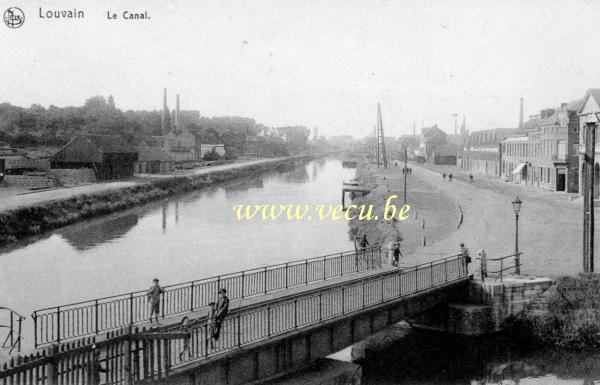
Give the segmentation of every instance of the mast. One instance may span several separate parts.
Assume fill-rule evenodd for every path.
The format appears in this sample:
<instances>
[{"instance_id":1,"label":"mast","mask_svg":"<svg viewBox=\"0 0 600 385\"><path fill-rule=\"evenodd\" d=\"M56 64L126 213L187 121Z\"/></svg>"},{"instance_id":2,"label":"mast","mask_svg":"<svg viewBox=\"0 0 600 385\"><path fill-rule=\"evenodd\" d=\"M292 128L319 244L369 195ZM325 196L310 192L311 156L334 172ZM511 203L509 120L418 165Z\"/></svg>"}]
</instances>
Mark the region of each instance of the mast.
<instances>
[{"instance_id":1,"label":"mast","mask_svg":"<svg viewBox=\"0 0 600 385\"><path fill-rule=\"evenodd\" d=\"M383 159L383 165L386 170L388 168L386 152L385 147L385 142L383 129L381 109L379 102L377 105L378 114L378 118L377 122L378 124L378 144L377 148L378 152L377 156L378 160L378 168L379 166L379 158L380 152Z\"/></svg>"}]
</instances>

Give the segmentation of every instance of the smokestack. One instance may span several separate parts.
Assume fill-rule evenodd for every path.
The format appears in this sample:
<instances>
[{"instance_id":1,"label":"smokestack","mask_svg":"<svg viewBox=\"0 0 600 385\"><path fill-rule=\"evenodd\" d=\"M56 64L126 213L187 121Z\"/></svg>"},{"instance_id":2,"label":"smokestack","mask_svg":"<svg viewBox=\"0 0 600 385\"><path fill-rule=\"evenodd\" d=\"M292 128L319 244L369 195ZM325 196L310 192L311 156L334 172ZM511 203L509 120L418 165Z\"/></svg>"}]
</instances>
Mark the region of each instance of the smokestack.
<instances>
[{"instance_id":1,"label":"smokestack","mask_svg":"<svg viewBox=\"0 0 600 385\"><path fill-rule=\"evenodd\" d=\"M524 112L523 103L523 99L521 96L520 101L520 112L519 123L519 127L521 127L523 125L524 121Z\"/></svg>"},{"instance_id":2,"label":"smokestack","mask_svg":"<svg viewBox=\"0 0 600 385\"><path fill-rule=\"evenodd\" d=\"M454 114L455 119L454 132L455 137L457 134L457 114Z\"/></svg>"},{"instance_id":3,"label":"smokestack","mask_svg":"<svg viewBox=\"0 0 600 385\"><path fill-rule=\"evenodd\" d=\"M176 101L175 120L175 129L178 130L179 126L179 113L180 109L179 104L179 94L177 94L176 97Z\"/></svg>"},{"instance_id":4,"label":"smokestack","mask_svg":"<svg viewBox=\"0 0 600 385\"><path fill-rule=\"evenodd\" d=\"M166 131L166 121L167 101L167 90L165 87L163 90L163 106L161 119L161 123L162 135L165 135Z\"/></svg>"},{"instance_id":5,"label":"smokestack","mask_svg":"<svg viewBox=\"0 0 600 385\"><path fill-rule=\"evenodd\" d=\"M463 135L463 137L466 133L466 116L467 115L463 114L463 121L461 131L461 135Z\"/></svg>"},{"instance_id":6,"label":"smokestack","mask_svg":"<svg viewBox=\"0 0 600 385\"><path fill-rule=\"evenodd\" d=\"M416 136L416 121L414 121L413 126L413 136Z\"/></svg>"}]
</instances>

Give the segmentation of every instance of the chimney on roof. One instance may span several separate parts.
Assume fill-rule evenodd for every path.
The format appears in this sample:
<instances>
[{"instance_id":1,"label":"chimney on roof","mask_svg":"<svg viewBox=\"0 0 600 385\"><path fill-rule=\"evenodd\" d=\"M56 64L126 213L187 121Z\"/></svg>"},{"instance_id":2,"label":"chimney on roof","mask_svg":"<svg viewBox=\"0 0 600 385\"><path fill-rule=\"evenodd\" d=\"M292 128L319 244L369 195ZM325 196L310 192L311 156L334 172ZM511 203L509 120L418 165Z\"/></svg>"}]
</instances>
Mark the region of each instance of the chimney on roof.
<instances>
[{"instance_id":1,"label":"chimney on roof","mask_svg":"<svg viewBox=\"0 0 600 385\"><path fill-rule=\"evenodd\" d=\"M161 120L161 124L162 134L164 135L166 132L166 121L167 101L167 90L165 87L163 90L163 106Z\"/></svg>"},{"instance_id":2,"label":"chimney on roof","mask_svg":"<svg viewBox=\"0 0 600 385\"><path fill-rule=\"evenodd\" d=\"M179 128L179 113L180 109L179 104L179 94L177 94L176 96L176 100L175 119L175 129L178 130Z\"/></svg>"},{"instance_id":3,"label":"chimney on roof","mask_svg":"<svg viewBox=\"0 0 600 385\"><path fill-rule=\"evenodd\" d=\"M523 97L521 97L520 100L520 110L519 123L519 127L521 127L523 125L524 121L524 108Z\"/></svg>"}]
</instances>

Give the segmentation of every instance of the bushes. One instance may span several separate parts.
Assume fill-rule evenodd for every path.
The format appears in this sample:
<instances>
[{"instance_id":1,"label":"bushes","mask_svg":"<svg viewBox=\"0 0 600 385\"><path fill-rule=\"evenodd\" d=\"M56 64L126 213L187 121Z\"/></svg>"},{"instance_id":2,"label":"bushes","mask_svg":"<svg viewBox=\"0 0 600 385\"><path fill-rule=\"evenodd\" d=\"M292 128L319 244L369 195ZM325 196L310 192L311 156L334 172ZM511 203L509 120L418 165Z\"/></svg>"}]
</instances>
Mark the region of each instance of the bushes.
<instances>
[{"instance_id":1,"label":"bushes","mask_svg":"<svg viewBox=\"0 0 600 385\"><path fill-rule=\"evenodd\" d=\"M552 346L570 350L590 350L600 348L600 277L593 275L581 275L577 277L563 277L558 279L555 292L549 298L547 312L533 311L525 311L507 321L507 329L512 333L516 333L528 339L537 344Z\"/></svg>"}]
</instances>

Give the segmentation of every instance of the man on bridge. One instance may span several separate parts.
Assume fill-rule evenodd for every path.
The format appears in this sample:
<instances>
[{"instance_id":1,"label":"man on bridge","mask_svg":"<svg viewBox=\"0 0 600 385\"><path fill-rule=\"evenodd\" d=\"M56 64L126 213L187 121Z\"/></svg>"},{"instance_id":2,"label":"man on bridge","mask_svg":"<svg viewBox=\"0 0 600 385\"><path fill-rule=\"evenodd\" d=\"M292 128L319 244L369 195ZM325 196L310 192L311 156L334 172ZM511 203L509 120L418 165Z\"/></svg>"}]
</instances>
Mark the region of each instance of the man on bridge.
<instances>
[{"instance_id":1,"label":"man on bridge","mask_svg":"<svg viewBox=\"0 0 600 385\"><path fill-rule=\"evenodd\" d=\"M164 293L164 290L159 285L159 281L158 277L153 279L153 284L147 292L147 296L150 307L150 322L152 325L152 315L155 314L156 324L159 325L158 317L160 309L159 310L160 304L160 295Z\"/></svg>"}]
</instances>

